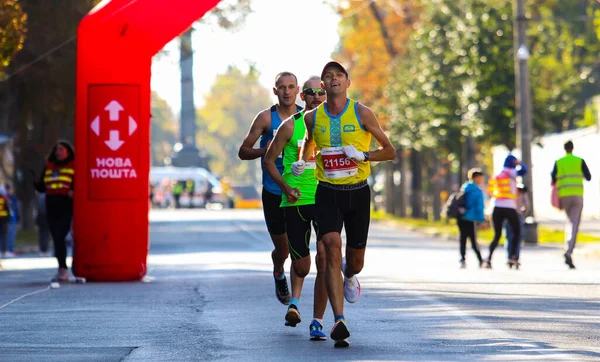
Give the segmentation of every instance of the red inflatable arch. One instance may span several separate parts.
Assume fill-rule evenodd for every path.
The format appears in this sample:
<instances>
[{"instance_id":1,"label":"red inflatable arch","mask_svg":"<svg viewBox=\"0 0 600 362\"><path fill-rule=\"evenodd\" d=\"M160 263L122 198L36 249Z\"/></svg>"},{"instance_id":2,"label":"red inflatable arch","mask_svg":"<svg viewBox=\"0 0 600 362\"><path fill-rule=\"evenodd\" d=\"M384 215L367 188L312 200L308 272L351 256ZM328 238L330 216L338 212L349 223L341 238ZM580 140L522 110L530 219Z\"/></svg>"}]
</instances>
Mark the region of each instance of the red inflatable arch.
<instances>
[{"instance_id":1,"label":"red inflatable arch","mask_svg":"<svg viewBox=\"0 0 600 362\"><path fill-rule=\"evenodd\" d=\"M149 246L149 222L150 114L150 85L152 56L162 49L165 44L183 32L217 4L219 0L105 0L93 9L81 22L78 29L77 50L77 86L75 137L76 163L73 233L75 242L73 271L75 275L96 281L140 280L146 273L146 262Z\"/></svg>"}]
</instances>

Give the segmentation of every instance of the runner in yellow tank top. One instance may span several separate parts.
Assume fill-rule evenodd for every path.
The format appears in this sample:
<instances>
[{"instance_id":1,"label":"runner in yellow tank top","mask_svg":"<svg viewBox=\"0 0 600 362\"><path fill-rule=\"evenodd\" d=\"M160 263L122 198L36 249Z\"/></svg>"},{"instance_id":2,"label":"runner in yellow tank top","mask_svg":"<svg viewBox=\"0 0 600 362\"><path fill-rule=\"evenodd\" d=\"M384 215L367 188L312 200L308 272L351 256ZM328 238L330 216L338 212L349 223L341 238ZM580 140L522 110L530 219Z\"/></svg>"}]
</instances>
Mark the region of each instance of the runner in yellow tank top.
<instances>
[{"instance_id":1,"label":"runner in yellow tank top","mask_svg":"<svg viewBox=\"0 0 600 362\"><path fill-rule=\"evenodd\" d=\"M351 303L357 302L360 292L360 287L356 275L362 270L370 220L370 190L366 181L370 171L370 161L380 161L393 160L397 153L380 126L373 112L368 107L347 98L347 88L351 85L347 70L336 61L326 64L321 75L321 84L327 94L326 102L315 109L305 113L305 123L308 131L302 151L302 160L295 162L292 166L293 175L298 175L304 172L305 162L309 160L315 146L318 152L316 157L317 167L315 174L319 181L315 198L319 231L327 252L326 281L328 294L335 319L331 334L336 347L345 347L349 345L346 339L350 336L344 317L344 297ZM346 232L346 257L342 259L342 241L341 236L342 226ZM372 152L368 151L372 135L382 147ZM339 269L343 271L343 279Z\"/></svg>"}]
</instances>

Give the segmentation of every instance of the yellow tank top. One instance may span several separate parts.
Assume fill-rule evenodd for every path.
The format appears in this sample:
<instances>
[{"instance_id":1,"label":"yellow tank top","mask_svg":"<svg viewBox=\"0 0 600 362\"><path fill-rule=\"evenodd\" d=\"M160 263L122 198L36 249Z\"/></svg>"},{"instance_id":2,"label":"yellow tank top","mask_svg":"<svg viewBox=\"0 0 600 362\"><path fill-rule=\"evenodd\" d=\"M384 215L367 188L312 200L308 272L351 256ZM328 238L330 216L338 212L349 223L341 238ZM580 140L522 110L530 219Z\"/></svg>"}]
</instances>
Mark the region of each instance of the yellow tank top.
<instances>
[{"instance_id":1,"label":"yellow tank top","mask_svg":"<svg viewBox=\"0 0 600 362\"><path fill-rule=\"evenodd\" d=\"M320 181L338 185L350 185L359 183L366 180L370 173L370 162L358 162L348 159L343 152L342 146L354 145L357 150L368 153L371 141L371 134L363 127L357 109L359 103L348 98L346 106L339 116L333 117L328 114L325 102L318 106L315 116L312 133L317 148L315 177Z\"/></svg>"}]
</instances>

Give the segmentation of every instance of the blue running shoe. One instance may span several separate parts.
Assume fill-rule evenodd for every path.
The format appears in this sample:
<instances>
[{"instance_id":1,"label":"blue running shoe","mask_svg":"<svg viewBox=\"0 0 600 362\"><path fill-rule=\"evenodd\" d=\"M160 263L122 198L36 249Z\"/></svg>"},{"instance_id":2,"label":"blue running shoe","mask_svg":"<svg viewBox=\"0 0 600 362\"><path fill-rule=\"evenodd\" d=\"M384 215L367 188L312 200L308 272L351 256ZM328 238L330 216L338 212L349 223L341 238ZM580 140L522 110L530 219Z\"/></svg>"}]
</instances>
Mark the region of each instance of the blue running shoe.
<instances>
[{"instance_id":1,"label":"blue running shoe","mask_svg":"<svg viewBox=\"0 0 600 362\"><path fill-rule=\"evenodd\" d=\"M323 327L318 321L314 320L313 320L309 327L310 333L310 340L315 341L327 340L326 334L322 331Z\"/></svg>"}]
</instances>

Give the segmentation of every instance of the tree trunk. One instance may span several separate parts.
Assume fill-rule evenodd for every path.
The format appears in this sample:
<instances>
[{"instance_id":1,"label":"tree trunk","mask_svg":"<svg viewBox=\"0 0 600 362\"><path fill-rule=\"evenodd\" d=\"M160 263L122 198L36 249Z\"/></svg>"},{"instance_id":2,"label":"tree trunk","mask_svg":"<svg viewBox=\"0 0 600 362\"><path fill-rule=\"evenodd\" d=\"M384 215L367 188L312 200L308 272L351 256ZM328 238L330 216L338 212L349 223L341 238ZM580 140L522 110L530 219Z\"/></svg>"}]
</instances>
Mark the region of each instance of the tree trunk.
<instances>
[{"instance_id":1,"label":"tree trunk","mask_svg":"<svg viewBox=\"0 0 600 362\"><path fill-rule=\"evenodd\" d=\"M394 162L394 172L399 173L399 177L400 181L398 185L395 184L394 189L394 214L399 217L406 217L406 183L405 160L403 147L399 145L396 149L396 162Z\"/></svg>"},{"instance_id":2,"label":"tree trunk","mask_svg":"<svg viewBox=\"0 0 600 362\"><path fill-rule=\"evenodd\" d=\"M466 171L475 167L476 167L476 160L475 139L472 137L467 135L465 143L466 149Z\"/></svg>"},{"instance_id":3,"label":"tree trunk","mask_svg":"<svg viewBox=\"0 0 600 362\"><path fill-rule=\"evenodd\" d=\"M432 150L431 155L433 168L432 169L433 173L431 175L430 182L433 199L433 220L437 221L441 220L441 212L442 202L441 197L442 185L442 174L440 166L440 161L435 150Z\"/></svg>"},{"instance_id":4,"label":"tree trunk","mask_svg":"<svg viewBox=\"0 0 600 362\"><path fill-rule=\"evenodd\" d=\"M385 20L378 7L375 1L371 1L369 4L370 9L374 17L379 25L381 34L388 54L392 60L397 56L397 52L393 44L394 44L393 40L390 35L385 24Z\"/></svg>"},{"instance_id":5,"label":"tree trunk","mask_svg":"<svg viewBox=\"0 0 600 362\"><path fill-rule=\"evenodd\" d=\"M394 162L387 162L384 164L385 174L385 185L384 189L385 211L388 214L395 214L395 207L394 196L395 192L394 177Z\"/></svg>"},{"instance_id":6,"label":"tree trunk","mask_svg":"<svg viewBox=\"0 0 600 362\"><path fill-rule=\"evenodd\" d=\"M423 203L422 180L422 155L420 151L413 149L411 153L412 180L411 184L412 192L411 197L412 217L416 219L423 217Z\"/></svg>"}]
</instances>

